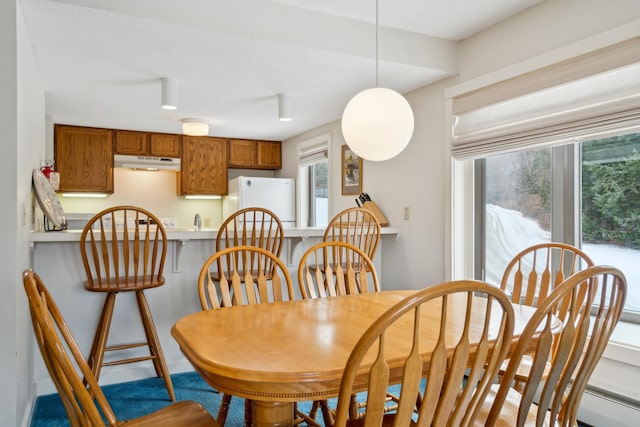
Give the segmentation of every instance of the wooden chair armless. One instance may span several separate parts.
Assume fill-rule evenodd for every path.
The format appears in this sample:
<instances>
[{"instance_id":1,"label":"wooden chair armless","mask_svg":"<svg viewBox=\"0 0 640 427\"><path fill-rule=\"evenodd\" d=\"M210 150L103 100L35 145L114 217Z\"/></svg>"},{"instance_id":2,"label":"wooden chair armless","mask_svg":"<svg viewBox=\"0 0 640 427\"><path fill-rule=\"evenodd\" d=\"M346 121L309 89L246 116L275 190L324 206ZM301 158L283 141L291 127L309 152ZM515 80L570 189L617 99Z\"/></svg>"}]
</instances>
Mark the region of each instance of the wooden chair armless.
<instances>
[{"instance_id":1,"label":"wooden chair armless","mask_svg":"<svg viewBox=\"0 0 640 427\"><path fill-rule=\"evenodd\" d=\"M199 403L192 401L183 401L177 402L155 412L135 419L126 420L118 420L100 387L97 380L87 362L82 355L74 338L56 304L39 276L31 270L26 270L23 274L23 281L28 300L35 337L46 366L57 389L71 426L76 427L126 426L149 427L165 426L186 427L217 427L216 421Z\"/></svg>"}]
</instances>

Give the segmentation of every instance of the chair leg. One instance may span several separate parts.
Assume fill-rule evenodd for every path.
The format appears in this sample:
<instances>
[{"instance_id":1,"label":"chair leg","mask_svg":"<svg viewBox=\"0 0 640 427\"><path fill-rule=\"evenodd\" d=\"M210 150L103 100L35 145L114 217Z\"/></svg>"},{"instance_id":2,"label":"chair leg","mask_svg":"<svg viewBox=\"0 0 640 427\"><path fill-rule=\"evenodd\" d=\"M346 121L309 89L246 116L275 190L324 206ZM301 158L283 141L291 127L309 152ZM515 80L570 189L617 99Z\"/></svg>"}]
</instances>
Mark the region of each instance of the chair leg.
<instances>
[{"instance_id":1,"label":"chair leg","mask_svg":"<svg viewBox=\"0 0 640 427\"><path fill-rule=\"evenodd\" d=\"M219 427L224 427L226 420L232 396L228 394L223 394L216 420Z\"/></svg>"},{"instance_id":2,"label":"chair leg","mask_svg":"<svg viewBox=\"0 0 640 427\"><path fill-rule=\"evenodd\" d=\"M136 296L140 313L148 344L151 353L154 357L153 361L157 375L162 377L168 392L171 401L175 401L176 399L170 375L164 357L150 311L145 297L143 291L136 291Z\"/></svg>"},{"instance_id":3,"label":"chair leg","mask_svg":"<svg viewBox=\"0 0 640 427\"><path fill-rule=\"evenodd\" d=\"M244 413L245 417L245 426L252 426L252 401L249 399L245 399L245 409Z\"/></svg>"},{"instance_id":4,"label":"chair leg","mask_svg":"<svg viewBox=\"0 0 640 427\"><path fill-rule=\"evenodd\" d=\"M352 420L356 420L360 418L360 413L359 409L360 407L356 399L356 395L352 394L350 398L349 413L349 419Z\"/></svg>"},{"instance_id":5,"label":"chair leg","mask_svg":"<svg viewBox=\"0 0 640 427\"><path fill-rule=\"evenodd\" d=\"M327 400L320 400L319 403L321 410L325 426L332 426L334 423L333 411L330 408Z\"/></svg>"},{"instance_id":6,"label":"chair leg","mask_svg":"<svg viewBox=\"0 0 640 427\"><path fill-rule=\"evenodd\" d=\"M312 404L312 406L309 413L309 417L313 419L315 419L317 415L318 410L320 406L320 402L318 401L313 401Z\"/></svg>"},{"instance_id":7,"label":"chair leg","mask_svg":"<svg viewBox=\"0 0 640 427\"><path fill-rule=\"evenodd\" d=\"M299 425L305 425L311 427L321 427L323 426L316 421L316 415L319 404L319 401L314 401L312 405L312 409L309 414L299 410L296 402L294 402L294 426ZM329 426L329 424L325 424L325 425Z\"/></svg>"},{"instance_id":8,"label":"chair leg","mask_svg":"<svg viewBox=\"0 0 640 427\"><path fill-rule=\"evenodd\" d=\"M96 330L96 331L88 359L88 363L97 381L98 380L102 366L110 328L115 303L116 293L109 292L106 296Z\"/></svg>"}]
</instances>

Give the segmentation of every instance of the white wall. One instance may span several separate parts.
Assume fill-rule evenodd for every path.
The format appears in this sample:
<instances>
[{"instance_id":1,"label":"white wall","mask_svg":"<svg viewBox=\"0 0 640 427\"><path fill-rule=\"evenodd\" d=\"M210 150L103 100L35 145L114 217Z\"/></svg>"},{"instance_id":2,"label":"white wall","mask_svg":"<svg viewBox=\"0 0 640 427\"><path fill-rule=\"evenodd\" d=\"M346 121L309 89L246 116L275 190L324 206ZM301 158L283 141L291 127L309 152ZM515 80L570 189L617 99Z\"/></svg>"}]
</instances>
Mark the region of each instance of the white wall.
<instances>
[{"instance_id":1,"label":"white wall","mask_svg":"<svg viewBox=\"0 0 640 427\"><path fill-rule=\"evenodd\" d=\"M369 194L389 220L390 226L400 228L399 239L385 241L382 259L382 285L384 289L418 289L444 280L444 211L442 204L446 183L444 171L444 106L442 92L442 84L425 88L408 95L415 117L415 130L412 140L405 150L393 159L383 162L363 161L363 191ZM291 176L297 173L297 144L327 133L331 134L330 157L330 217L346 208L356 206L353 196L341 196L341 147L344 143L339 120L286 141L283 144L283 174ZM403 210L405 206L409 207L410 217L408 221L403 220Z\"/></svg>"},{"instance_id":2,"label":"white wall","mask_svg":"<svg viewBox=\"0 0 640 427\"><path fill-rule=\"evenodd\" d=\"M463 41L460 45L459 65L461 81L512 65L573 43L587 39L592 36L635 20L640 16L640 2L636 0L545 0L539 4L515 16Z\"/></svg>"},{"instance_id":3,"label":"white wall","mask_svg":"<svg viewBox=\"0 0 640 427\"><path fill-rule=\"evenodd\" d=\"M0 189L0 195L6 206L0 210L0 239L4 243L0 248L0 269L3 273L3 279L0 285L0 318L1 330L0 367L2 375L0 382L0 410L2 425L18 425L24 423L29 413L32 400L32 372L33 344L26 300L22 289L21 272L29 266L29 252L26 234L30 229L32 207L31 182L31 170L39 165L39 158L44 155L44 131L45 111L44 92L19 5L14 1L0 3L0 49L3 53L3 59L0 63L0 91L3 95L0 99L0 127L2 131L2 154L0 158L0 172L3 184Z\"/></svg>"},{"instance_id":4,"label":"white wall","mask_svg":"<svg viewBox=\"0 0 640 427\"><path fill-rule=\"evenodd\" d=\"M0 239L7 244L0 246L0 271L5 272L3 279L0 283L2 295L0 299L0 339L5 345L0 346L0 365L2 372L0 383L0 413L4 414L7 425L15 425L17 417L17 349L17 326L19 322L16 303L18 284L15 272L16 256L13 246L17 240L16 225L16 209L0 209ZM0 99L0 128L3 136L2 151L0 158L0 177L4 184L0 188L0 197L13 204L16 200L17 118L17 91L16 87L17 77L17 44L16 21L16 1L0 2L0 49L4 59L0 63L0 91L3 95Z\"/></svg>"}]
</instances>

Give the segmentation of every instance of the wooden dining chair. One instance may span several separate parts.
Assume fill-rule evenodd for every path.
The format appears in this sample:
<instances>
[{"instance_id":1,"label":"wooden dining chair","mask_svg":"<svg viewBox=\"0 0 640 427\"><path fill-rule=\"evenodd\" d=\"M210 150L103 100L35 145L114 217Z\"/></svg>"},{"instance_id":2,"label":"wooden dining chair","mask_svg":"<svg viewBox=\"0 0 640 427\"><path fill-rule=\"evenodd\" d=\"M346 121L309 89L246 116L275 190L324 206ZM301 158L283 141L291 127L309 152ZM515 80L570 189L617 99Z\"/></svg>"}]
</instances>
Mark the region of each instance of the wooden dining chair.
<instances>
[{"instance_id":1,"label":"wooden dining chair","mask_svg":"<svg viewBox=\"0 0 640 427\"><path fill-rule=\"evenodd\" d=\"M307 299L321 298L380 291L380 287L376 271L372 261L362 250L350 243L341 241L324 241L309 248L301 257L298 268L298 281L302 298ZM315 421L319 408L322 412L325 425L331 425L333 421L333 411L330 407L327 400L314 401L308 416ZM355 393L352 397L353 414L361 415L364 404L357 402ZM391 394L387 397L391 400L396 400L395 396ZM393 406L389 406L390 411Z\"/></svg>"},{"instance_id":2,"label":"wooden dining chair","mask_svg":"<svg viewBox=\"0 0 640 427\"><path fill-rule=\"evenodd\" d=\"M284 238L284 233L282 224L277 215L268 209L256 207L249 207L238 211L232 214L224 220L218 231L216 238L215 253L227 248L238 246L253 246L261 248L279 257L282 250ZM227 271L220 268L214 273L217 275ZM266 270L267 278L271 274L269 270ZM213 279L217 281L219 277L214 275ZM268 262L268 258L264 258L264 262Z\"/></svg>"},{"instance_id":3,"label":"wooden dining chair","mask_svg":"<svg viewBox=\"0 0 640 427\"><path fill-rule=\"evenodd\" d=\"M369 258L373 259L379 244L380 236L380 224L377 218L369 211L363 208L357 207L346 209L334 216L330 221L325 230L323 237L323 241L340 241L349 243L355 246L364 252Z\"/></svg>"},{"instance_id":4,"label":"wooden dining chair","mask_svg":"<svg viewBox=\"0 0 640 427\"><path fill-rule=\"evenodd\" d=\"M105 299L88 359L88 363L97 379L99 379L101 367L152 360L157 377L162 377L171 400L176 401L169 371L167 367L144 291L164 285L165 281L163 274L168 241L165 230L156 216L143 208L132 206L116 206L104 210L98 213L87 222L80 237L81 256L87 279L84 287L89 291L107 294ZM126 292L134 292L145 335L145 342L108 345L108 338L117 294ZM138 357L129 357L118 360L104 361L105 351L115 352L143 346L147 346L149 353Z\"/></svg>"},{"instance_id":5,"label":"wooden dining chair","mask_svg":"<svg viewBox=\"0 0 640 427\"><path fill-rule=\"evenodd\" d=\"M209 413L199 403L192 401L182 401L173 403L158 411L138 418L125 421L117 419L87 362L82 355L74 338L56 304L39 276L31 270L26 270L23 274L23 282L29 304L34 334L46 366L57 389L71 426L82 427L119 426L123 425L152 427L163 426L206 427L216 427L217 423Z\"/></svg>"},{"instance_id":6,"label":"wooden dining chair","mask_svg":"<svg viewBox=\"0 0 640 427\"><path fill-rule=\"evenodd\" d=\"M292 283L288 270L281 259L268 250L259 247L243 245L227 248L216 252L206 260L201 269L198 280L198 293L202 309L206 310L223 307L290 300L294 298ZM221 264L227 275L219 275L217 269ZM211 278L220 276L220 281L216 282Z\"/></svg>"},{"instance_id":7,"label":"wooden dining chair","mask_svg":"<svg viewBox=\"0 0 640 427\"><path fill-rule=\"evenodd\" d=\"M324 241L309 248L301 257L298 268L298 278L301 294L304 299L309 299L381 291L376 271L372 261L368 255L362 250L350 243L341 241Z\"/></svg>"},{"instance_id":8,"label":"wooden dining chair","mask_svg":"<svg viewBox=\"0 0 640 427\"><path fill-rule=\"evenodd\" d=\"M557 286L538 306L536 311L527 324L513 351L502 382L493 386L475 425L513 427L551 425L566 427L575 426L580 401L589 379L599 360L622 313L626 295L626 279L620 270L607 266L595 266L576 273ZM531 364L531 372L520 391L511 386L522 358L529 353L530 342L536 342ZM559 331L552 327L559 307L563 307L560 313L564 320ZM549 359L551 366L547 379L543 380L543 373Z\"/></svg>"},{"instance_id":9,"label":"wooden dining chair","mask_svg":"<svg viewBox=\"0 0 640 427\"><path fill-rule=\"evenodd\" d=\"M423 289L399 302L382 314L364 333L355 345L346 363L339 390L335 426L360 425L367 427L420 425L429 426L468 426L472 424L496 376L501 363L512 344L514 321L513 307L505 294L497 287L481 282L465 280L444 283ZM367 391L367 409L363 419L356 420L349 416L351 395L363 389ZM392 383L400 383L399 405L393 413L385 413L384 409L388 386ZM402 349L406 356L389 361L386 356L387 348ZM440 323L427 322L422 314L440 312ZM450 316L464 319L462 328L446 321ZM398 330L412 330L411 339L402 341ZM464 304L452 304L454 294L464 296ZM435 344L427 347L432 340Z\"/></svg>"},{"instance_id":10,"label":"wooden dining chair","mask_svg":"<svg viewBox=\"0 0 640 427\"><path fill-rule=\"evenodd\" d=\"M505 269L500 286L503 290L509 294L513 303L535 307L559 284L571 275L583 269L595 265L590 257L580 249L568 244L557 242L547 242L527 247L514 256ZM531 359L528 355L521 359L521 364L515 375L514 379L516 388L520 387L524 382L529 374ZM504 374L508 361L504 362L499 375ZM550 367L549 365L545 375Z\"/></svg>"},{"instance_id":11,"label":"wooden dining chair","mask_svg":"<svg viewBox=\"0 0 640 427\"><path fill-rule=\"evenodd\" d=\"M292 282L288 270L280 258L268 250L253 246L244 245L230 247L216 252L206 260L201 269L198 279L198 293L202 309L207 310L240 305L257 304L280 301L293 300L294 296ZM224 427L232 395L224 394L217 418L218 424ZM251 425L251 401L247 399L245 403L245 425ZM223 270L226 274L219 274Z\"/></svg>"}]
</instances>

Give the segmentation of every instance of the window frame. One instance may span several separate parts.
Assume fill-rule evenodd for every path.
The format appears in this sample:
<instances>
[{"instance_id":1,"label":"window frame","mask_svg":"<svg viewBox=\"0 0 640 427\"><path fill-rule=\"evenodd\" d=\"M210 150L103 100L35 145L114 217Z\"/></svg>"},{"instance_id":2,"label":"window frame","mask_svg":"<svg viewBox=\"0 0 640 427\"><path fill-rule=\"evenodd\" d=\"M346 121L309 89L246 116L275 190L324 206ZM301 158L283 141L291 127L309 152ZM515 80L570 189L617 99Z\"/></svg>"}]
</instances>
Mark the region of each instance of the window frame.
<instances>
[{"instance_id":1,"label":"window frame","mask_svg":"<svg viewBox=\"0 0 640 427\"><path fill-rule=\"evenodd\" d=\"M310 166L322 160L319 156L321 152L326 152L325 156L327 163L328 208L328 212L331 212L331 163L329 160L331 157L331 134L327 133L302 141L297 144L297 157L298 161L297 174L297 198L299 201L297 208L297 227L309 227L309 222L311 219L311 198L312 184L309 176ZM306 160L306 158L311 158L311 160Z\"/></svg>"},{"instance_id":2,"label":"window frame","mask_svg":"<svg viewBox=\"0 0 640 427\"><path fill-rule=\"evenodd\" d=\"M551 241L562 242L578 247L582 247L582 215L581 196L582 192L581 181L582 174L581 142L551 147L551 190L552 194L551 211ZM485 230L486 220L485 216L486 172L486 157L473 160L474 176L473 194L474 212L474 233L473 242L474 250L473 271L475 280L485 280L485 243L486 235ZM630 323L640 324L640 312L624 310L621 319ZM558 221L553 221L553 218L562 218ZM621 135L628 133L620 131ZM540 149L535 147L531 150Z\"/></svg>"}]
</instances>

